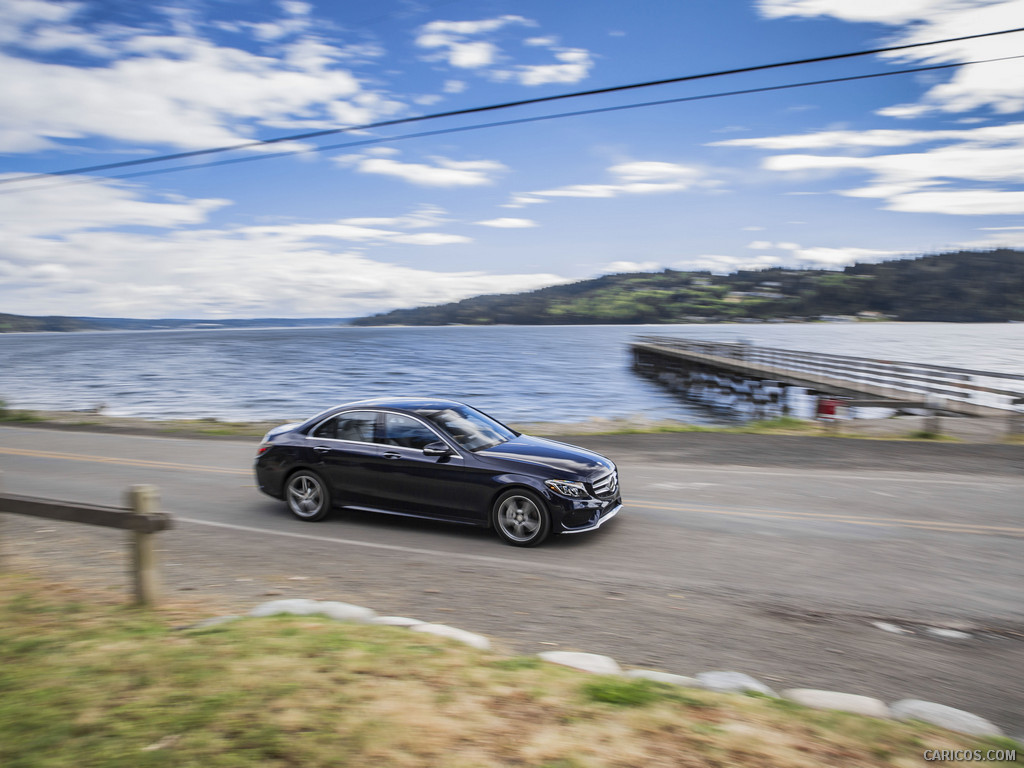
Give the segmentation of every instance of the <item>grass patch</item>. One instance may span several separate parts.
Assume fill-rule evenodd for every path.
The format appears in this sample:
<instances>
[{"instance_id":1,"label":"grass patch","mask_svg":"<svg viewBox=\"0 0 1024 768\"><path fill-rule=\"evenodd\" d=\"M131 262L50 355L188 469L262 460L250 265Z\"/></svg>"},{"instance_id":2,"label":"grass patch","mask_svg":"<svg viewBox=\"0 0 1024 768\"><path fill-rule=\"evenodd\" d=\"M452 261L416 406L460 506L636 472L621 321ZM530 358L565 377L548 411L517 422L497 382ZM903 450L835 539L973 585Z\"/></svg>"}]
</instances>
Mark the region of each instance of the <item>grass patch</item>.
<instances>
[{"instance_id":1,"label":"grass patch","mask_svg":"<svg viewBox=\"0 0 1024 768\"><path fill-rule=\"evenodd\" d=\"M664 692L657 684L652 681L640 679L625 679L614 677L608 677L585 683L582 687L582 692L586 699L590 701L610 704L623 707L641 707L649 705L664 698Z\"/></svg>"},{"instance_id":2,"label":"grass patch","mask_svg":"<svg viewBox=\"0 0 1024 768\"><path fill-rule=\"evenodd\" d=\"M0 422L12 422L33 423L46 420L45 419L31 411L18 410L9 408L5 400L0 399Z\"/></svg>"},{"instance_id":3,"label":"grass patch","mask_svg":"<svg viewBox=\"0 0 1024 768\"><path fill-rule=\"evenodd\" d=\"M902 438L912 440L934 441L957 442L961 442L956 438L948 435L927 430L915 430L901 436Z\"/></svg>"},{"instance_id":4,"label":"grass patch","mask_svg":"<svg viewBox=\"0 0 1024 768\"><path fill-rule=\"evenodd\" d=\"M74 592L5 573L0 576L0 763L6 768L80 768L87 765L114 768L218 768L318 766L393 768L496 768L500 766L557 766L564 768L754 765L799 768L827 765L890 766L918 764L923 749L993 748L994 742L973 740L923 726L817 712L768 700L678 688L653 682L594 676L525 657L505 658L399 628L342 624L317 616L237 620L206 631L179 631L186 609L145 612L69 598ZM1001 739L998 748L1018 748Z\"/></svg>"}]
</instances>

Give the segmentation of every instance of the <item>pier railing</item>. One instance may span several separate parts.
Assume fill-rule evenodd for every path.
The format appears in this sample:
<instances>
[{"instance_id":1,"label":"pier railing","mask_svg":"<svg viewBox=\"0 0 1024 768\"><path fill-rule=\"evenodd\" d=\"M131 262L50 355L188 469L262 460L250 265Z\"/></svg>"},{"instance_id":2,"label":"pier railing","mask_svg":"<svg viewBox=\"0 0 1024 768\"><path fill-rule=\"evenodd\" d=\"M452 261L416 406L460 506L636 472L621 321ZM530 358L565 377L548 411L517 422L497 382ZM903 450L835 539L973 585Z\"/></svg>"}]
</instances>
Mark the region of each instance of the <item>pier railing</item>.
<instances>
[{"instance_id":1,"label":"pier railing","mask_svg":"<svg viewBox=\"0 0 1024 768\"><path fill-rule=\"evenodd\" d=\"M915 363L762 347L742 342L705 341L665 336L642 336L637 339L637 344L675 351L712 363L719 362L765 376L776 375L783 378L796 376L813 382L843 384L854 390L905 398L907 394L922 395L937 406L957 410L985 412L991 409L1014 412L1024 403L1024 375Z\"/></svg>"}]
</instances>

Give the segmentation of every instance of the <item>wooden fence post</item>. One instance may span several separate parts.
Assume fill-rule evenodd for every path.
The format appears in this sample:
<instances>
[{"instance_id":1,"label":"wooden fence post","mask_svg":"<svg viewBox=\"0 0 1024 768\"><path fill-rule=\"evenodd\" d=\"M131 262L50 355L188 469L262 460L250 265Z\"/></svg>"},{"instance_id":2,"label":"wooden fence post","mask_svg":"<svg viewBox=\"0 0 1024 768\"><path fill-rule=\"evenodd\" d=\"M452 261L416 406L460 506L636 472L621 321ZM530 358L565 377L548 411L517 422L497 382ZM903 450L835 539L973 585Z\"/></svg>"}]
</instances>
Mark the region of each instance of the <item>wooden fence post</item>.
<instances>
[{"instance_id":1,"label":"wooden fence post","mask_svg":"<svg viewBox=\"0 0 1024 768\"><path fill-rule=\"evenodd\" d=\"M135 601L137 605L151 607L157 603L160 584L155 547L155 534L141 531L128 531L131 552L132 572ZM127 492L127 506L137 513L145 514L158 512L159 495L156 487L151 485L132 485Z\"/></svg>"}]
</instances>

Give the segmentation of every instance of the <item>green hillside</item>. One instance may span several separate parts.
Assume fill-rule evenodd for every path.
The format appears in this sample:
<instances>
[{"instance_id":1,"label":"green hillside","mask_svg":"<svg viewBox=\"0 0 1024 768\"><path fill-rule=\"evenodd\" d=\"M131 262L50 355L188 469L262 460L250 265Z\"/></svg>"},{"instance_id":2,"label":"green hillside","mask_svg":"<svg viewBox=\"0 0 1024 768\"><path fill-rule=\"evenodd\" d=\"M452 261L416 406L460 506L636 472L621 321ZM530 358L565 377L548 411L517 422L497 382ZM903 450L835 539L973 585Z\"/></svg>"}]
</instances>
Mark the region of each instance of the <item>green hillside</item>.
<instances>
[{"instance_id":1,"label":"green hillside","mask_svg":"<svg viewBox=\"0 0 1024 768\"><path fill-rule=\"evenodd\" d=\"M0 333L8 332L12 333L27 332L59 332L89 330L93 327L89 324L75 318L56 316L39 317L33 316L24 316L0 313Z\"/></svg>"},{"instance_id":2,"label":"green hillside","mask_svg":"<svg viewBox=\"0 0 1024 768\"><path fill-rule=\"evenodd\" d=\"M356 320L354 325L539 324L626 324L712 322L779 319L816 319L824 315L852 315L875 312L875 317L911 321L980 322L1024 321L1024 252L1006 249L981 252L958 252L871 264L858 264L840 271L777 268L724 275L668 270L658 273L619 274L517 294L480 296L445 305L398 310Z\"/></svg>"}]
</instances>

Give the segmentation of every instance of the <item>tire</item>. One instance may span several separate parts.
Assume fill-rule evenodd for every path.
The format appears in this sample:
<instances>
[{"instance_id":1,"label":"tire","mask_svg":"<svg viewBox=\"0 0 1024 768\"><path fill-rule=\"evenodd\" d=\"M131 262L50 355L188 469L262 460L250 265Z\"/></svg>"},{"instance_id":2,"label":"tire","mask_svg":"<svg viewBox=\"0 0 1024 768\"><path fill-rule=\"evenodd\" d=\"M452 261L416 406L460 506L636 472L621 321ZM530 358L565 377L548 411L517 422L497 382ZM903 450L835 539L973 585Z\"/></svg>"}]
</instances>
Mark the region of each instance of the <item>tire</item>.
<instances>
[{"instance_id":1,"label":"tire","mask_svg":"<svg viewBox=\"0 0 1024 768\"><path fill-rule=\"evenodd\" d=\"M285 486L285 501L290 511L300 520L311 522L322 520L331 511L331 498L329 489L319 475L307 470L300 470L289 477Z\"/></svg>"},{"instance_id":2,"label":"tire","mask_svg":"<svg viewBox=\"0 0 1024 768\"><path fill-rule=\"evenodd\" d=\"M545 502L536 494L524 489L513 489L501 494L494 503L492 511L494 528L505 542L513 546L532 547L541 544L551 534L551 518Z\"/></svg>"}]
</instances>

